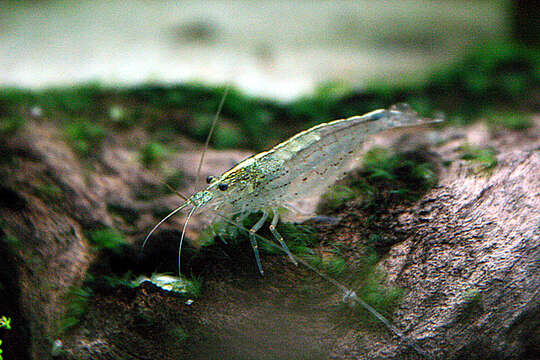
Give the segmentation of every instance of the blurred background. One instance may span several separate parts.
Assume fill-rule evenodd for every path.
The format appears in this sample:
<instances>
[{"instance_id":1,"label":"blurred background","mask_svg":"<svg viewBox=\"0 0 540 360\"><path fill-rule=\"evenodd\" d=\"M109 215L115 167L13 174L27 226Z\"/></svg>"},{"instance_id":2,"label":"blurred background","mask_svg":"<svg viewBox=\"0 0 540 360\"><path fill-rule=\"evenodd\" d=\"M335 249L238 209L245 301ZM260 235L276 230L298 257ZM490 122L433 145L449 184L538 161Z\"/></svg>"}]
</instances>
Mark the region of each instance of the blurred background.
<instances>
[{"instance_id":1,"label":"blurred background","mask_svg":"<svg viewBox=\"0 0 540 360\"><path fill-rule=\"evenodd\" d=\"M0 24L0 85L11 85L35 88L71 84L83 81L97 81L108 84L135 84L143 82L174 82L192 80L215 83L231 82L250 94L288 100L313 91L318 83L343 79L354 86L364 87L370 82L388 79L398 82L423 79L434 69L451 62L470 49L488 42L506 40L511 36L516 14L510 1L421 1L415 0L367 1L302 1L286 0L232 1L177 1L123 0L34 1L1 1Z\"/></svg>"}]
</instances>

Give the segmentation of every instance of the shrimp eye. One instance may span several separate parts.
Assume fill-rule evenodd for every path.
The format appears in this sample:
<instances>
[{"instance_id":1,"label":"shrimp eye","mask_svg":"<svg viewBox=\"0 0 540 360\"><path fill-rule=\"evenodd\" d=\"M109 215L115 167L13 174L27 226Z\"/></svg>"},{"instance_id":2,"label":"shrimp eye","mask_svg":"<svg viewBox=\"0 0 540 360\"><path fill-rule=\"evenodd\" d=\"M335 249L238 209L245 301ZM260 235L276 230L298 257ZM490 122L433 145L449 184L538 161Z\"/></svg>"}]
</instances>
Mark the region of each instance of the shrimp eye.
<instances>
[{"instance_id":1,"label":"shrimp eye","mask_svg":"<svg viewBox=\"0 0 540 360\"><path fill-rule=\"evenodd\" d=\"M209 176L206 178L206 182L209 184L214 181L215 177L213 176Z\"/></svg>"},{"instance_id":2,"label":"shrimp eye","mask_svg":"<svg viewBox=\"0 0 540 360\"><path fill-rule=\"evenodd\" d=\"M222 191L224 191L228 189L228 184L226 183L221 183L218 185L218 189Z\"/></svg>"}]
</instances>

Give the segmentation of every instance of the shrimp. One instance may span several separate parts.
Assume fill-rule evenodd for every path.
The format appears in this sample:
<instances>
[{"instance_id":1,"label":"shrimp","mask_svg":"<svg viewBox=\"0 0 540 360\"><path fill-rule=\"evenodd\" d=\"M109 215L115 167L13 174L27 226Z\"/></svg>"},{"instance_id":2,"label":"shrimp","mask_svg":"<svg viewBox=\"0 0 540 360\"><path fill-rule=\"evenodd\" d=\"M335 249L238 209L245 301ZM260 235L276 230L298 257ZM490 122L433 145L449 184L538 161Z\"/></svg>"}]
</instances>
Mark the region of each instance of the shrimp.
<instances>
[{"instance_id":1,"label":"shrimp","mask_svg":"<svg viewBox=\"0 0 540 360\"><path fill-rule=\"evenodd\" d=\"M386 129L434 123L442 120L421 118L406 104L398 104L387 110L381 109L362 115L320 124L297 134L267 151L251 156L218 177L211 177L207 179L208 186L203 190L194 194L154 226L144 240L143 246L158 227L173 215L186 208L189 210L181 235L179 250L179 270L182 244L188 223L193 214L206 209L225 218L235 218L240 221L251 213L262 212L262 216L248 231L251 244L259 272L264 275L259 253L256 233L265 223L271 212L272 216L269 230L293 263L297 266L297 261L276 229L279 219L278 208L285 206L291 208L292 203L310 194L322 192L346 173L344 171L357 156L365 139L371 135Z\"/></svg>"},{"instance_id":2,"label":"shrimp","mask_svg":"<svg viewBox=\"0 0 540 360\"><path fill-rule=\"evenodd\" d=\"M155 225L143 241L143 247L158 227L175 214L185 209L189 210L181 235L178 256L178 267L180 272L180 255L187 226L194 213L207 210L222 218L226 222L248 232L260 276L264 275L259 253L257 239L267 240L256 233L272 213L272 218L269 229L281 248L295 265L301 263L344 292L343 302L348 303L356 302L380 321L393 333L424 358L429 359L433 357L405 335L388 320L366 302L357 296L355 292L331 277L315 268L301 258L296 258L290 251L276 228L279 218L278 207L295 208L290 204L313 193L320 193L345 174L345 170L358 155L366 138L385 129L429 124L444 121L440 119L421 119L407 104L398 104L386 110L381 109L362 115L320 124L297 134L267 151L251 156L218 177L211 176L207 178L208 187L188 198L179 194L185 201ZM262 211L262 216L249 230L231 220L234 219L242 221L248 214ZM219 113L219 109L212 125L212 132ZM203 151L197 177L198 177L204 155ZM273 246L278 247L276 243L269 242ZM224 97L219 106L223 106Z\"/></svg>"}]
</instances>

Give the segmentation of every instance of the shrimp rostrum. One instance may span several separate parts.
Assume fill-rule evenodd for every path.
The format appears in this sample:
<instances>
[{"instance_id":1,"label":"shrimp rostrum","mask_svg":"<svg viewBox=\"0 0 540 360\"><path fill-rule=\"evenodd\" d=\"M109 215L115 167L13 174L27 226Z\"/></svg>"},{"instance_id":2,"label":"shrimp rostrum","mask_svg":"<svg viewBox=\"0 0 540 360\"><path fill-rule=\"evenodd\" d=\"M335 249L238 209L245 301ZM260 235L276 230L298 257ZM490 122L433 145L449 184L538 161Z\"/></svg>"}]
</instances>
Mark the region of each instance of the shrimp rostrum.
<instances>
[{"instance_id":1,"label":"shrimp rostrum","mask_svg":"<svg viewBox=\"0 0 540 360\"><path fill-rule=\"evenodd\" d=\"M387 109L376 110L361 116L357 116L321 124L299 133L269 150L249 157L218 177L209 177L207 188L193 195L156 225L145 238L145 243L158 226L184 208L189 210L180 241L179 256L187 224L194 213L207 209L221 216L241 220L251 213L262 212L262 216L249 231L249 237L259 271L262 275L263 271L259 255L256 233L265 223L271 213L270 231L295 265L295 259L276 228L279 218L278 208L288 205L311 194L323 192L339 178L343 176L346 169L357 156L366 137L389 128L413 126L442 121L420 118L407 104L400 104Z\"/></svg>"}]
</instances>

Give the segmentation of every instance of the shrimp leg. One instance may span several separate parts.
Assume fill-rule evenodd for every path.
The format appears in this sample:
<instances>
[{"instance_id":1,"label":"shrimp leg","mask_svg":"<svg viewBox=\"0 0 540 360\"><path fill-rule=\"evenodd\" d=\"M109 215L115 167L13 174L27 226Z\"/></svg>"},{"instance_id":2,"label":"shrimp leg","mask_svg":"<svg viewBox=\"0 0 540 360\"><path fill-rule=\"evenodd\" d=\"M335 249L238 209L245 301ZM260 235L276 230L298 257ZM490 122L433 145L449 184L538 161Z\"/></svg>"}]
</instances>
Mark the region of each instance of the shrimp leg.
<instances>
[{"instance_id":1,"label":"shrimp leg","mask_svg":"<svg viewBox=\"0 0 540 360\"><path fill-rule=\"evenodd\" d=\"M282 235L276 230L276 226L279 220L279 214L277 209L273 209L273 218L271 224L269 228L275 238L280 244L282 248L287 254L292 262L296 265L298 265L297 262L284 241Z\"/></svg>"},{"instance_id":2,"label":"shrimp leg","mask_svg":"<svg viewBox=\"0 0 540 360\"><path fill-rule=\"evenodd\" d=\"M255 233L263 226L266 221L268 217L268 211L264 210L262 210L263 214L262 216L257 222L249 231L250 240L254 253L259 271L261 275L264 275L264 270L263 272L261 261L259 256L258 245L255 237Z\"/></svg>"}]
</instances>

